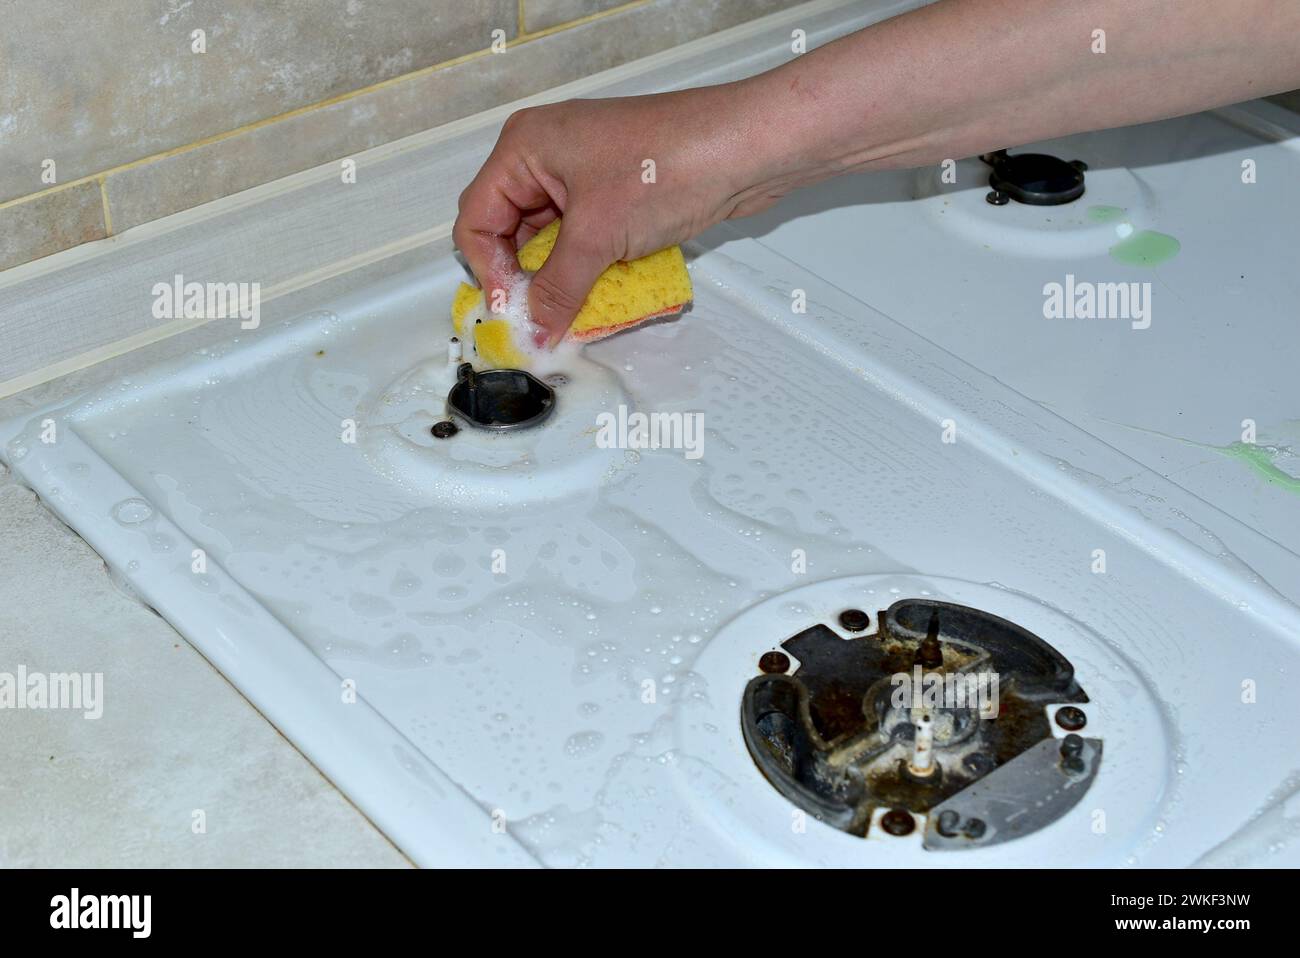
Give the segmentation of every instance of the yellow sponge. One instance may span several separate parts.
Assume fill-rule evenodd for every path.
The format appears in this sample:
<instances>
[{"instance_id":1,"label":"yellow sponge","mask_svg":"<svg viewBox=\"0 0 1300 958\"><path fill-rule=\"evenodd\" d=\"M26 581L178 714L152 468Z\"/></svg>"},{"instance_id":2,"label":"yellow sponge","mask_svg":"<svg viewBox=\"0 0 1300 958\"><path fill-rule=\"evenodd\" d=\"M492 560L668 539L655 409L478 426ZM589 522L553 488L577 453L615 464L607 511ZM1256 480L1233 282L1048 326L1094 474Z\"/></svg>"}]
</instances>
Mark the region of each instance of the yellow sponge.
<instances>
[{"instance_id":1,"label":"yellow sponge","mask_svg":"<svg viewBox=\"0 0 1300 958\"><path fill-rule=\"evenodd\" d=\"M648 320L680 312L693 297L691 282L680 247L674 246L635 260L615 262L598 278L571 326L566 338L582 341L595 340ZM529 363L528 351L517 343L516 336L526 335L525 330L516 330L508 319L487 314L482 310L483 292L463 282L457 290L452 305L452 319L457 334L464 337L466 317L475 314L474 343L479 356L492 367L526 368ZM536 272L550 255L559 233L561 221L556 219L520 248L517 255L521 268L530 273Z\"/></svg>"}]
</instances>

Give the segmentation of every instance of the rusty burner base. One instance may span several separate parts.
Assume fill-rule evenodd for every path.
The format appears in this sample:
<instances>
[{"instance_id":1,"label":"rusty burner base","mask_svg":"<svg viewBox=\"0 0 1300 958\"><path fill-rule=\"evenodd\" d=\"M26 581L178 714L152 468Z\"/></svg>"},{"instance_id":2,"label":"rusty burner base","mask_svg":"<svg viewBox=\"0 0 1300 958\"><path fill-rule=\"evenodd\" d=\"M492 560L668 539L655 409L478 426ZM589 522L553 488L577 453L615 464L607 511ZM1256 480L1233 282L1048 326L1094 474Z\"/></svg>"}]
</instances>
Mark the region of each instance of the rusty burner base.
<instances>
[{"instance_id":1,"label":"rusty burner base","mask_svg":"<svg viewBox=\"0 0 1300 958\"><path fill-rule=\"evenodd\" d=\"M1075 678L1071 663L1043 639L1000 617L970 607L924 599L904 599L879 614L874 632L862 610L846 609L837 620L841 632L819 623L792 636L759 659L760 673L746 687L740 714L748 751L768 781L799 808L823 822L853 835L866 836L874 829L894 837L910 834L923 822L925 848L941 850L988 846L1030 834L1057 820L1078 802L1096 775L1101 760L1102 740L1077 734L1086 726L1086 712L1077 706L1090 700ZM1059 740L1053 733L1053 718L1063 734Z\"/></svg>"}]
</instances>

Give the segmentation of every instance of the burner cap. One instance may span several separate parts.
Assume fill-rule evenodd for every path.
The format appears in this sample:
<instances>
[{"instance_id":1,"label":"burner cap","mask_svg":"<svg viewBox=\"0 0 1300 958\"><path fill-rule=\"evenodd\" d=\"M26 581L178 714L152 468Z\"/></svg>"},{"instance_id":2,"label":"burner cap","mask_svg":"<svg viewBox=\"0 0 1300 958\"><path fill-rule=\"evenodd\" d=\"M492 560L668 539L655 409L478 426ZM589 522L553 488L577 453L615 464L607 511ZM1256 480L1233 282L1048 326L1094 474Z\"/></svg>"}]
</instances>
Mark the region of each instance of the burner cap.
<instances>
[{"instance_id":1,"label":"burner cap","mask_svg":"<svg viewBox=\"0 0 1300 958\"><path fill-rule=\"evenodd\" d=\"M1046 206L1066 204L1080 198L1085 191L1085 176L1086 164L1077 160L1067 162L1049 154L1027 153L1012 156L1003 150L980 157L993 168L988 181L992 189L987 198L992 205L1005 205L1010 199L1027 205Z\"/></svg>"}]
</instances>

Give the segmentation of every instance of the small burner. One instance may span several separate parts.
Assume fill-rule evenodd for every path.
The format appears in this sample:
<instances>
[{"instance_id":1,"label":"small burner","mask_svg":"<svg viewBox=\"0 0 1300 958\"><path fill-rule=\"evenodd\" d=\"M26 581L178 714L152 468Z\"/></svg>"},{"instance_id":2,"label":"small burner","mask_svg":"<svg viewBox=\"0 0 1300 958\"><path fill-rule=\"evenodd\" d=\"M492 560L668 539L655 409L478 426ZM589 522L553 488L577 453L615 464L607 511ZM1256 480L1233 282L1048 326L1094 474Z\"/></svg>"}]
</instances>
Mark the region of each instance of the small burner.
<instances>
[{"instance_id":1,"label":"small burner","mask_svg":"<svg viewBox=\"0 0 1300 958\"><path fill-rule=\"evenodd\" d=\"M848 833L863 836L875 825L889 835L904 835L912 816L925 821L924 847L931 850L966 848L996 844L1034 832L1064 815L1086 792L1101 765L1102 741L1072 733L1060 740L1054 737L1050 706L1064 705L1064 729L1083 720L1078 704L1089 702L1069 661L1039 637L1011 622L975 608L927 599L904 599L879 612L876 633L856 632L861 614L838 619L845 635L824 624L814 624L779 644L799 664L792 674L764 666L744 689L741 728L750 754L770 784L803 810Z\"/></svg>"},{"instance_id":2,"label":"small burner","mask_svg":"<svg viewBox=\"0 0 1300 958\"><path fill-rule=\"evenodd\" d=\"M476 372L468 362L457 368L457 382L448 395L448 406L453 414L471 426L498 431L520 429L536 425L546 419L555 408L555 393L552 387L523 370L499 369Z\"/></svg>"},{"instance_id":3,"label":"small burner","mask_svg":"<svg viewBox=\"0 0 1300 958\"><path fill-rule=\"evenodd\" d=\"M1026 205L1045 206L1061 205L1074 201L1084 194L1086 164L1078 160L1068 162L1048 154L1029 153L1010 155L1003 149L980 157L992 170L988 181L992 189L986 198L992 205L1005 205L1012 200Z\"/></svg>"}]
</instances>

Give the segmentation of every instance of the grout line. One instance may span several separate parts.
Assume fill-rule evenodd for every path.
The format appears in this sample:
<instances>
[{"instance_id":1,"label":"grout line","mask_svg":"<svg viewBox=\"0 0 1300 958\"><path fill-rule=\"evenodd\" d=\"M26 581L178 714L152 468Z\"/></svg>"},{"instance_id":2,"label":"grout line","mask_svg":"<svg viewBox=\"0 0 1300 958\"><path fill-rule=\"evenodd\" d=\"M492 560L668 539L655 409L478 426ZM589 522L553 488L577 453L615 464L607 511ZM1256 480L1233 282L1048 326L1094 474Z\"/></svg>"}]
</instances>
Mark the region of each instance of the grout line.
<instances>
[{"instance_id":1,"label":"grout line","mask_svg":"<svg viewBox=\"0 0 1300 958\"><path fill-rule=\"evenodd\" d=\"M94 181L102 181L112 176L268 126L396 85L493 54L488 47L386 79L281 113L255 120L241 126L151 154L41 190L0 202L0 210L15 206ZM647 4L652 0L632 0L629 3L529 34L519 36L506 43L509 48L592 22L618 12Z\"/></svg>"},{"instance_id":2,"label":"grout line","mask_svg":"<svg viewBox=\"0 0 1300 958\"><path fill-rule=\"evenodd\" d=\"M106 188L106 176L100 175L97 180L101 197L103 218L105 228L106 236L113 235L112 219L108 195Z\"/></svg>"},{"instance_id":3,"label":"grout line","mask_svg":"<svg viewBox=\"0 0 1300 958\"><path fill-rule=\"evenodd\" d=\"M771 22L792 20L792 13L811 8L815 13L847 8L858 0L806 0L806 2L671 46L646 57L633 58L612 67L480 111L364 150L353 156L371 158L366 162L383 163L402 153L436 143L445 143L487 123L503 121L512 111L562 98L590 96L592 90L621 78L640 75L654 64L672 63L729 36L732 43L768 29ZM318 183L327 168L330 179L338 175L333 161L297 172L140 224L112 238L125 243L152 241L167 232L263 202L268 198ZM97 240L68 247L48 256L0 270L0 289L35 279L105 254L106 245ZM639 6L640 2L624 5L621 9Z\"/></svg>"},{"instance_id":4,"label":"grout line","mask_svg":"<svg viewBox=\"0 0 1300 958\"><path fill-rule=\"evenodd\" d=\"M389 159L421 144L448 142L485 123L500 120L518 106L542 102L555 90L565 90L569 96L585 96L618 78L641 75L653 63L656 70L723 45L751 41L776 23L787 23L795 12L811 6L817 13L849 9L855 0L810 0L805 4L744 22L720 32L709 33L643 58L638 58L600 72L480 112L367 150L362 154ZM0 272L0 287L49 277L73 264L92 262L103 255L102 250L133 241L155 243L169 230L160 224L205 221L217 214L213 208L218 206L222 215L301 188L305 177L316 178L324 167L302 171L171 215L115 237L110 245L95 240ZM184 331L204 321L178 320L104 344L0 382L0 400ZM451 235L451 220L439 225L322 266L267 287L272 296L263 295L263 301L304 288L308 277L328 278ZM636 0L604 15L655 1ZM1278 113L1297 119L1282 107L1272 107ZM84 177L78 183L96 178Z\"/></svg>"},{"instance_id":5,"label":"grout line","mask_svg":"<svg viewBox=\"0 0 1300 958\"><path fill-rule=\"evenodd\" d=\"M0 202L0 209L31 200L78 185L119 174L157 161L175 156L267 126L337 104L407 80L421 77L490 54L490 48L484 48L460 56L316 102L281 113L259 119L235 128L214 134L93 173L49 189Z\"/></svg>"},{"instance_id":6,"label":"grout line","mask_svg":"<svg viewBox=\"0 0 1300 958\"><path fill-rule=\"evenodd\" d=\"M91 174L70 181L0 202L0 210L60 192L96 179L100 174Z\"/></svg>"},{"instance_id":7,"label":"grout line","mask_svg":"<svg viewBox=\"0 0 1300 958\"><path fill-rule=\"evenodd\" d=\"M555 34L576 27L583 26L602 19L630 10L650 4L654 0L629 0L620 5L585 15L579 18L565 22L530 33L524 33L509 45L515 45ZM520 0L521 5L525 0Z\"/></svg>"}]
</instances>

